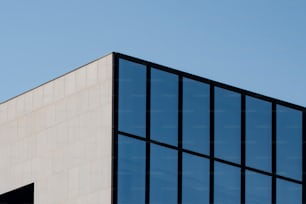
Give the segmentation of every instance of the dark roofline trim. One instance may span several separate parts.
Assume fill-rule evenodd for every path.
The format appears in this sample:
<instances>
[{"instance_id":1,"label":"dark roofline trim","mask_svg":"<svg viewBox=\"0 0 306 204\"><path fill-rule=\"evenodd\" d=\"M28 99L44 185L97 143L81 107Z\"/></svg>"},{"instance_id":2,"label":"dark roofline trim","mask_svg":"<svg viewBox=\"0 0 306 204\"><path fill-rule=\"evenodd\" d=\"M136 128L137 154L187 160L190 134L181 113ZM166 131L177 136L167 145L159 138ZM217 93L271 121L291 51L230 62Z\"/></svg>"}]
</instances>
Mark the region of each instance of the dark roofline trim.
<instances>
[{"instance_id":1,"label":"dark roofline trim","mask_svg":"<svg viewBox=\"0 0 306 204\"><path fill-rule=\"evenodd\" d=\"M202 77L196 75L181 71L165 66L159 64L144 60L134 57L120 53L113 52L113 54L122 59L128 60L131 61L148 66L171 73L179 75L193 79L199 81L222 88L233 91L238 92L247 96L249 96L260 99L270 102L274 102L278 104L302 111L306 111L306 107L305 107L288 102L278 99L261 94L250 91L233 86L229 85L219 82Z\"/></svg>"}]
</instances>

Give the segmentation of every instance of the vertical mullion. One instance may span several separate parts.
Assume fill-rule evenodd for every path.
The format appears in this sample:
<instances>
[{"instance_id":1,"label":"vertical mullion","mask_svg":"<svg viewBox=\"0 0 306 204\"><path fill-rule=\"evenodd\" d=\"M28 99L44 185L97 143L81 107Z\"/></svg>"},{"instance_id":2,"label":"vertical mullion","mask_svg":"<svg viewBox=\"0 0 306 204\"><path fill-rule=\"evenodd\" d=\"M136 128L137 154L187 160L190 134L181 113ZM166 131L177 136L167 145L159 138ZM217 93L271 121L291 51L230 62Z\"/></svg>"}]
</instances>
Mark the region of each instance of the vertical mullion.
<instances>
[{"instance_id":1,"label":"vertical mullion","mask_svg":"<svg viewBox=\"0 0 306 204\"><path fill-rule=\"evenodd\" d=\"M246 168L245 170L246 162L246 122L246 97L243 93L241 96L241 203L244 204L245 202L245 180L245 176Z\"/></svg>"},{"instance_id":2,"label":"vertical mullion","mask_svg":"<svg viewBox=\"0 0 306 204\"><path fill-rule=\"evenodd\" d=\"M182 145L183 147L182 140L182 135L183 117L182 119L183 113L183 77L181 76L179 76L178 93L178 204L181 204L182 202Z\"/></svg>"},{"instance_id":3,"label":"vertical mullion","mask_svg":"<svg viewBox=\"0 0 306 204\"><path fill-rule=\"evenodd\" d=\"M145 191L145 203L148 204L150 203L150 128L151 128L150 124L151 110L150 112L151 106L151 69L147 64L146 81L146 168Z\"/></svg>"},{"instance_id":4,"label":"vertical mullion","mask_svg":"<svg viewBox=\"0 0 306 204\"><path fill-rule=\"evenodd\" d=\"M276 147L277 149L277 140L276 136L277 132L276 131L277 117L276 113L277 113L276 107L276 103L274 101L272 104L272 197L271 195L272 200L272 204L275 204L276 202L276 177L277 165L276 161L277 153Z\"/></svg>"},{"instance_id":5,"label":"vertical mullion","mask_svg":"<svg viewBox=\"0 0 306 204\"><path fill-rule=\"evenodd\" d=\"M118 193L118 112L119 104L118 106L119 101L118 97L119 89L118 91L119 83L119 58L117 54L113 54L112 60L112 64L113 78L112 77L113 83L113 88L112 92L113 96L112 98L113 102L112 119L113 117L112 124L113 127L112 132L113 136L112 143L112 193L111 201L113 204L117 204L118 200L117 201Z\"/></svg>"},{"instance_id":6,"label":"vertical mullion","mask_svg":"<svg viewBox=\"0 0 306 204\"><path fill-rule=\"evenodd\" d=\"M306 203L306 110L303 111L302 122L302 153L303 151L302 155L303 175L302 180L303 178L302 192L303 196L302 199L302 203Z\"/></svg>"},{"instance_id":7,"label":"vertical mullion","mask_svg":"<svg viewBox=\"0 0 306 204\"><path fill-rule=\"evenodd\" d=\"M214 102L214 96L215 98L214 89L214 85L211 84L210 87L210 189L209 200L210 204L213 204L214 202L214 121L214 107L215 109Z\"/></svg>"}]
</instances>

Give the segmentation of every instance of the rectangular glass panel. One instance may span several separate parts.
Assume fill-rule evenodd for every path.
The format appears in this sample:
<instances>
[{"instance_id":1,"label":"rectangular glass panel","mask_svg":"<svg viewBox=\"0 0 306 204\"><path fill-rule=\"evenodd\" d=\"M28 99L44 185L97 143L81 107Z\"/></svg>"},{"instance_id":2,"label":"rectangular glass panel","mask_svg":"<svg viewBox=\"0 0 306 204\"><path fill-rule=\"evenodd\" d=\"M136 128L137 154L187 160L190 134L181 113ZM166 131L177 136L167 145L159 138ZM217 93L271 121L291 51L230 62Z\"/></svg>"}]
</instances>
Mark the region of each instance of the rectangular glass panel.
<instances>
[{"instance_id":1,"label":"rectangular glass panel","mask_svg":"<svg viewBox=\"0 0 306 204\"><path fill-rule=\"evenodd\" d=\"M301 111L299 111L282 106L278 105L277 108L277 174L299 180L302 180L302 115Z\"/></svg>"},{"instance_id":2,"label":"rectangular glass panel","mask_svg":"<svg viewBox=\"0 0 306 204\"><path fill-rule=\"evenodd\" d=\"M176 150L171 149L157 145L151 144L151 153L150 176L150 204L161 204L165 203L170 204L177 204L177 182L178 172L177 165L178 167L177 158L178 154Z\"/></svg>"},{"instance_id":3,"label":"rectangular glass panel","mask_svg":"<svg viewBox=\"0 0 306 204\"><path fill-rule=\"evenodd\" d=\"M183 82L183 148L187 149L208 155L210 150L209 151L210 137L210 121L209 123L210 115L210 90L209 85L204 83L193 80L184 77Z\"/></svg>"},{"instance_id":4,"label":"rectangular glass panel","mask_svg":"<svg viewBox=\"0 0 306 204\"><path fill-rule=\"evenodd\" d=\"M240 203L240 191L241 193L240 186L240 168L239 168L229 165L217 162L215 162L214 183L214 198L215 204L236 204Z\"/></svg>"},{"instance_id":5,"label":"rectangular glass panel","mask_svg":"<svg viewBox=\"0 0 306 204\"><path fill-rule=\"evenodd\" d=\"M247 166L259 169L266 171L271 172L271 168L272 160L271 162L272 144L272 107L271 103L251 97L246 97L246 164Z\"/></svg>"},{"instance_id":6,"label":"rectangular glass panel","mask_svg":"<svg viewBox=\"0 0 306 204\"><path fill-rule=\"evenodd\" d=\"M280 179L277 179L277 202L275 203L280 204L302 204L302 185L294 183Z\"/></svg>"},{"instance_id":7,"label":"rectangular glass panel","mask_svg":"<svg viewBox=\"0 0 306 204\"><path fill-rule=\"evenodd\" d=\"M145 166L146 162L145 142L135 139L120 135L118 137L118 204L145 204L145 177L146 173Z\"/></svg>"},{"instance_id":8,"label":"rectangular glass panel","mask_svg":"<svg viewBox=\"0 0 306 204\"><path fill-rule=\"evenodd\" d=\"M272 189L272 177L250 171L246 171L246 182L245 186L246 186L245 194L246 204L267 204L271 203L271 198L272 192L271 187Z\"/></svg>"},{"instance_id":9,"label":"rectangular glass panel","mask_svg":"<svg viewBox=\"0 0 306 204\"><path fill-rule=\"evenodd\" d=\"M121 59L119 61L119 111L119 122L118 120L119 131L125 132L139 136L145 137L146 120L146 66L125 60Z\"/></svg>"},{"instance_id":10,"label":"rectangular glass panel","mask_svg":"<svg viewBox=\"0 0 306 204\"><path fill-rule=\"evenodd\" d=\"M241 95L238 93L216 87L215 90L215 129L214 127L215 133L215 156L219 158L233 162L240 163L241 136Z\"/></svg>"},{"instance_id":11,"label":"rectangular glass panel","mask_svg":"<svg viewBox=\"0 0 306 204\"><path fill-rule=\"evenodd\" d=\"M151 139L177 146L178 140L178 76L173 74L152 68L151 71Z\"/></svg>"},{"instance_id":12,"label":"rectangular glass panel","mask_svg":"<svg viewBox=\"0 0 306 204\"><path fill-rule=\"evenodd\" d=\"M186 153L183 153L183 163L182 186L182 203L187 204L209 203L209 174L210 170L209 165L209 160L205 158L200 157Z\"/></svg>"}]
</instances>

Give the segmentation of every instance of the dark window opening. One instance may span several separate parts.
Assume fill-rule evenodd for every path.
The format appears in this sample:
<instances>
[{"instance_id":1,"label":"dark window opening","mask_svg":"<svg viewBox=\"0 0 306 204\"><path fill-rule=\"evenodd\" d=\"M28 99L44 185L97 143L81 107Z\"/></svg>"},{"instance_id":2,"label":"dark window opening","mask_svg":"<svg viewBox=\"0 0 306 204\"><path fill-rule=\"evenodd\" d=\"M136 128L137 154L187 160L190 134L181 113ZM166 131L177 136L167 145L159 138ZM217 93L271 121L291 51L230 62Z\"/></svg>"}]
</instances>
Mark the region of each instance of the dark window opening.
<instances>
[{"instance_id":1,"label":"dark window opening","mask_svg":"<svg viewBox=\"0 0 306 204\"><path fill-rule=\"evenodd\" d=\"M21 187L12 191L0 195L0 204L33 204L34 202L34 184L29 184L29 185Z\"/></svg>"}]
</instances>

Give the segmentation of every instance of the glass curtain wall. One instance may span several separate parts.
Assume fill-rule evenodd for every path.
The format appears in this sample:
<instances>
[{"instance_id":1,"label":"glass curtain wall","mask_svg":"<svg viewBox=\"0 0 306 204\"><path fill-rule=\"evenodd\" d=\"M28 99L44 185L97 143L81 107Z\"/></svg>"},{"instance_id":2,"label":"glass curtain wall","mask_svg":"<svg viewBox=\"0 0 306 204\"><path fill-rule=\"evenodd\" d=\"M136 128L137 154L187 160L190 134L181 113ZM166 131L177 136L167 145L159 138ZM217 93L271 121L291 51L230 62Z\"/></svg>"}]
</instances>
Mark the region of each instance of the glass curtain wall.
<instances>
[{"instance_id":1,"label":"glass curtain wall","mask_svg":"<svg viewBox=\"0 0 306 204\"><path fill-rule=\"evenodd\" d=\"M117 98L118 102L117 113L118 121L116 136L117 151L115 156L117 165L116 202L120 204L141 204L145 203L156 204L167 203L200 204L213 203L217 204L226 203L246 203L250 204L285 203L302 203L302 111L279 104L275 101L254 95L229 87L183 73L144 62L131 59L118 58Z\"/></svg>"}]
</instances>

